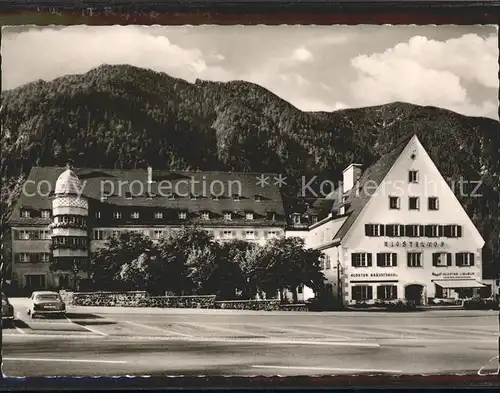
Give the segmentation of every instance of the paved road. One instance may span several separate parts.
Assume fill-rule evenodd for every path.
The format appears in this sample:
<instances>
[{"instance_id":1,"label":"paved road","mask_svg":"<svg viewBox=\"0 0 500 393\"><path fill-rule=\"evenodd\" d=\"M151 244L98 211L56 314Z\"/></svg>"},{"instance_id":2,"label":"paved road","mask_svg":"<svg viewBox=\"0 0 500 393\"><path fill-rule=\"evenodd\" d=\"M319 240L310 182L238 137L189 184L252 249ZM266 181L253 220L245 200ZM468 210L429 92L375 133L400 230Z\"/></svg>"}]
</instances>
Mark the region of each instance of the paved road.
<instances>
[{"instance_id":1,"label":"paved road","mask_svg":"<svg viewBox=\"0 0 500 393\"><path fill-rule=\"evenodd\" d=\"M23 300L13 299L18 318L13 327L3 330L4 373L8 376L73 376L164 375L310 375L373 374L383 373L394 374L475 373L498 354L498 317L495 311L431 311L405 314L364 312L318 313L273 312L269 313L220 310L188 310L97 308L90 307L70 308L66 319L30 319L26 314ZM494 360L483 372L495 372L498 363Z\"/></svg>"}]
</instances>

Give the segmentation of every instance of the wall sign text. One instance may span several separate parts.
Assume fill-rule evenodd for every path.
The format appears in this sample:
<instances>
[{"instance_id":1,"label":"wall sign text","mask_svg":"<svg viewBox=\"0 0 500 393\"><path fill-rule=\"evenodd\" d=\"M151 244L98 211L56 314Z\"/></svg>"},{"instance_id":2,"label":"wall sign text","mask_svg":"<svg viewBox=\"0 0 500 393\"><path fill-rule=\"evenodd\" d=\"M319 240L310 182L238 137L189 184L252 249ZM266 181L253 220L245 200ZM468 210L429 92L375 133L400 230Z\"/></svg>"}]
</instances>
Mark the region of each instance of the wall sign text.
<instances>
[{"instance_id":1,"label":"wall sign text","mask_svg":"<svg viewBox=\"0 0 500 393\"><path fill-rule=\"evenodd\" d=\"M397 274L395 273L354 273L349 276L352 278L371 278L390 277L397 277Z\"/></svg>"},{"instance_id":2,"label":"wall sign text","mask_svg":"<svg viewBox=\"0 0 500 393\"><path fill-rule=\"evenodd\" d=\"M416 247L423 248L441 248L445 246L445 243L441 241L388 241L384 242L384 247L404 247L402 248L408 247L412 248Z\"/></svg>"}]
</instances>

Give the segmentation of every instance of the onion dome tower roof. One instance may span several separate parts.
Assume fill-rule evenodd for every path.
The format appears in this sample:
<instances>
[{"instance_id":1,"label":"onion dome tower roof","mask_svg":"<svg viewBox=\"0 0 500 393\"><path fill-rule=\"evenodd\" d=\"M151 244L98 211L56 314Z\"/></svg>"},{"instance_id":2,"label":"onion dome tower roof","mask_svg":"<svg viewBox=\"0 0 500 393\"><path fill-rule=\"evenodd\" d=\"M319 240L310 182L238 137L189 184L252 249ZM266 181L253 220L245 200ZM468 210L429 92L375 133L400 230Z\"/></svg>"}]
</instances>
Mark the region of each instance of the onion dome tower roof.
<instances>
[{"instance_id":1,"label":"onion dome tower roof","mask_svg":"<svg viewBox=\"0 0 500 393\"><path fill-rule=\"evenodd\" d=\"M82 190L82 185L78 177L70 167L67 168L58 178L55 185L55 189L54 194L75 194L80 195Z\"/></svg>"}]
</instances>

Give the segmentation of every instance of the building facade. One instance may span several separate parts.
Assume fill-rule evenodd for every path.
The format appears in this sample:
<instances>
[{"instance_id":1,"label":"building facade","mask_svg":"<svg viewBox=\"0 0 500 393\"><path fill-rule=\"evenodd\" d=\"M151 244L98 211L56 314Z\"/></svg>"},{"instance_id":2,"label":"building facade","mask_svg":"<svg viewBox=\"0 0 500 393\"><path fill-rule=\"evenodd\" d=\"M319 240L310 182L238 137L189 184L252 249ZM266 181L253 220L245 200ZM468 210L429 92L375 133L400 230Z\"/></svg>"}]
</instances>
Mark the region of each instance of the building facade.
<instances>
[{"instance_id":1,"label":"building facade","mask_svg":"<svg viewBox=\"0 0 500 393\"><path fill-rule=\"evenodd\" d=\"M321 250L324 254L323 266L326 279L324 296L347 306L363 303L370 304L398 299L411 300L418 304L424 304L446 298L461 298L482 294L486 286L482 282L482 249L484 241L447 182L443 177L416 136L396 148L364 171L356 164L351 165L343 172L343 181L339 188L325 197L320 206L313 206L295 222L306 219L308 225L306 230L302 228L294 232L288 231L287 236L300 236L304 238L307 246Z\"/></svg>"},{"instance_id":2,"label":"building facade","mask_svg":"<svg viewBox=\"0 0 500 393\"><path fill-rule=\"evenodd\" d=\"M263 245L270 239L284 236L286 220L281 193L278 187L271 184L259 186L257 174L245 173L172 171L130 170L77 169L56 167L33 167L9 219L11 281L14 286L27 292L37 289L73 288L75 283L71 281L81 264L88 262L90 253L103 246L107 238L122 231L140 231L156 241L170 231L178 230L185 226L196 225L205 229L221 242L240 239ZM76 274L83 280L87 275L80 271Z\"/></svg>"}]
</instances>

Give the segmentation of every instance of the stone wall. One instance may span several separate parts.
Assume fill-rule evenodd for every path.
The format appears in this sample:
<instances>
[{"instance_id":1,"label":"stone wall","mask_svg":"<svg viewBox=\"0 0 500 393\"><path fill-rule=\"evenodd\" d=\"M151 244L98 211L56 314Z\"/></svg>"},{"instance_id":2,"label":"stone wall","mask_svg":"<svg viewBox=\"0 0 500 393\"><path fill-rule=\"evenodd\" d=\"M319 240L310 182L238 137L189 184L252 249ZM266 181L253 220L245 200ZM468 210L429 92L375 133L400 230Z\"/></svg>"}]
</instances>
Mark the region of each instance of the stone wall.
<instances>
[{"instance_id":1,"label":"stone wall","mask_svg":"<svg viewBox=\"0 0 500 393\"><path fill-rule=\"evenodd\" d=\"M215 308L220 309L254 310L257 311L308 311L308 307L304 304L281 304L280 300L274 299L272 300L253 300L219 301L215 302Z\"/></svg>"}]
</instances>

